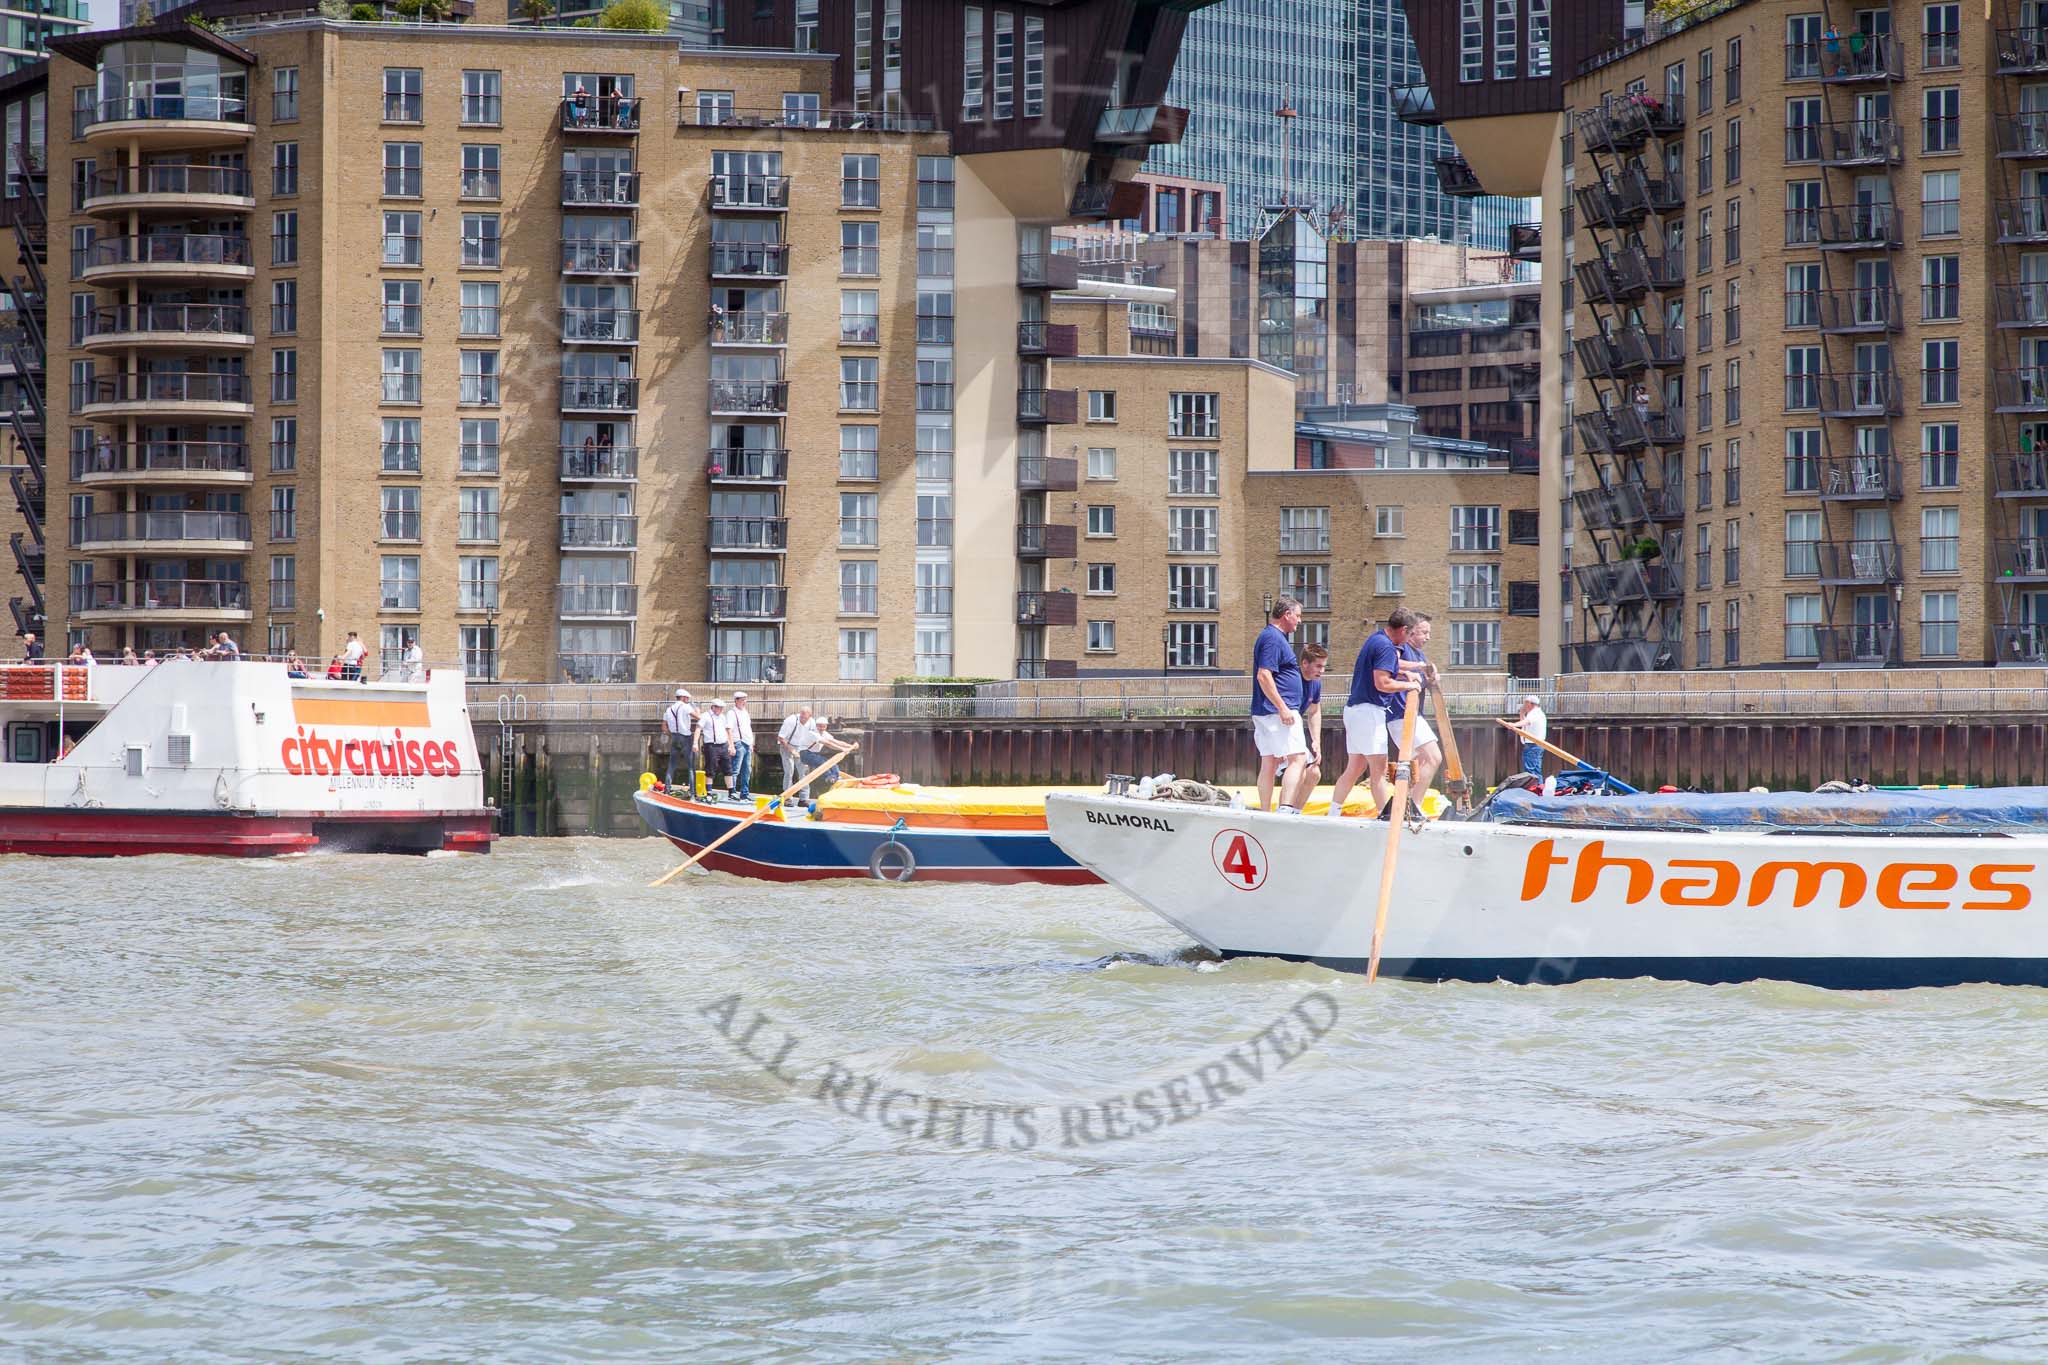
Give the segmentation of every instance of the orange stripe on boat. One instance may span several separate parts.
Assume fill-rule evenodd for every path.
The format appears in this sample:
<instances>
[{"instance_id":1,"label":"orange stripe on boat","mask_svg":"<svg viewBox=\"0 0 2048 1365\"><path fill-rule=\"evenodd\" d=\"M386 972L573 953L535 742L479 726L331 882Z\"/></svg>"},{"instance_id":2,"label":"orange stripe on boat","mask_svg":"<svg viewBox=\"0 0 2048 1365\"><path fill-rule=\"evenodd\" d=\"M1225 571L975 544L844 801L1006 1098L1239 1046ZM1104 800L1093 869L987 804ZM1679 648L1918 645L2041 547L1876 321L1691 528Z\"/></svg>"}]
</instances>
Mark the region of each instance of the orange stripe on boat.
<instances>
[{"instance_id":1,"label":"orange stripe on boat","mask_svg":"<svg viewBox=\"0 0 2048 1365\"><path fill-rule=\"evenodd\" d=\"M294 720L301 725L347 726L381 728L424 728L430 725L430 708L425 700L384 700L295 697L293 703Z\"/></svg>"},{"instance_id":2,"label":"orange stripe on boat","mask_svg":"<svg viewBox=\"0 0 2048 1365\"><path fill-rule=\"evenodd\" d=\"M1047 827L1043 813L1010 815L964 814L927 810L880 810L821 806L818 813L820 822L875 827L892 827L900 816L909 829L930 828L996 830L1025 830L1044 831Z\"/></svg>"}]
</instances>

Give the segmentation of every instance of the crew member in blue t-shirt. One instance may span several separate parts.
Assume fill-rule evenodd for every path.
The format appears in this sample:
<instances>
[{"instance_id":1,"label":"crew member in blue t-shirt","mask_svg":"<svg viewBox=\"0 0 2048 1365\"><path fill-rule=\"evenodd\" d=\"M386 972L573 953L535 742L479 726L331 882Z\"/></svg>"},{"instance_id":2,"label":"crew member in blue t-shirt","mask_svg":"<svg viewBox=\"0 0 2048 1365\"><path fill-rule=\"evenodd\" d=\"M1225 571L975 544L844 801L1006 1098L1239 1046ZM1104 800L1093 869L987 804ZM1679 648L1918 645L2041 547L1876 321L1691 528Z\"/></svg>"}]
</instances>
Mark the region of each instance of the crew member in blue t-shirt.
<instances>
[{"instance_id":1,"label":"crew member in blue t-shirt","mask_svg":"<svg viewBox=\"0 0 2048 1365\"><path fill-rule=\"evenodd\" d=\"M1399 648L1405 672L1424 686L1425 696L1418 701L1410 791L1416 808L1420 810L1423 796L1442 763L1442 749L1439 737L1422 711L1426 706L1426 689L1437 684L1438 676L1435 666L1429 663L1424 653L1430 641L1433 620L1425 613L1415 613L1416 619ZM1399 706L1389 710L1389 749L1397 748L1405 711L1404 697Z\"/></svg>"},{"instance_id":2,"label":"crew member in blue t-shirt","mask_svg":"<svg viewBox=\"0 0 2048 1365\"><path fill-rule=\"evenodd\" d=\"M1343 803L1361 776L1367 776L1375 810L1386 811L1390 794L1386 779L1389 712L1405 709L1406 693L1418 690L1420 685L1406 676L1399 647L1418 618L1406 608L1397 608L1387 619L1384 627L1368 636L1355 660L1350 691L1344 711L1347 763L1332 792L1330 814L1341 815Z\"/></svg>"},{"instance_id":3,"label":"crew member in blue t-shirt","mask_svg":"<svg viewBox=\"0 0 2048 1365\"><path fill-rule=\"evenodd\" d=\"M1288 637L1300 623L1302 605L1295 599L1284 595L1276 599L1255 644L1253 658L1254 686L1250 708L1260 766L1257 791L1260 810L1271 810L1276 773L1281 765L1306 757L1308 749L1301 722L1303 687L1298 661ZM1290 792L1281 792L1281 809L1285 813L1298 813L1300 805L1286 801Z\"/></svg>"},{"instance_id":4,"label":"crew member in blue t-shirt","mask_svg":"<svg viewBox=\"0 0 2048 1365\"><path fill-rule=\"evenodd\" d=\"M1321 777L1320 744L1322 717L1322 677L1327 667L1328 651L1323 645L1311 643L1302 646L1298 652L1298 663L1303 683L1302 721L1308 752L1303 763L1282 768L1277 778L1284 796L1291 793L1297 798L1293 804L1303 810Z\"/></svg>"}]
</instances>

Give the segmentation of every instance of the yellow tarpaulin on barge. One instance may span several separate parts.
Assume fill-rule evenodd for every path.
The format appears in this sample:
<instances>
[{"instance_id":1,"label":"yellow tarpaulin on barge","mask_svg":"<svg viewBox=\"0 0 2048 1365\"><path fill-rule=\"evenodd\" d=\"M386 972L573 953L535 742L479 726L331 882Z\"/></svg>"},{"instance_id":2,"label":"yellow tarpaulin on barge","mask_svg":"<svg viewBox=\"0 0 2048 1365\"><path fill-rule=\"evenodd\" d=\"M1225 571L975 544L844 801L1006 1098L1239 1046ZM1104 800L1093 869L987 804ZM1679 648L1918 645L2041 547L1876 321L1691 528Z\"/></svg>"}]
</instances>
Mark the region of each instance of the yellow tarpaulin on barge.
<instances>
[{"instance_id":1,"label":"yellow tarpaulin on barge","mask_svg":"<svg viewBox=\"0 0 2048 1365\"><path fill-rule=\"evenodd\" d=\"M817 803L819 818L836 823L890 825L901 819L911 826L999 829L1044 828L1044 800L1053 793L1096 795L1102 790L1096 786L958 787L927 787L911 784L880 788L845 784L819 795ZM1361 783L1346 802L1346 814L1368 819L1376 811ZM1305 815L1326 815L1331 788L1318 788L1307 804ZM1425 797L1425 808L1432 817L1440 815L1449 803L1433 789ZM1233 788L1250 807L1257 800L1254 788Z\"/></svg>"}]
</instances>

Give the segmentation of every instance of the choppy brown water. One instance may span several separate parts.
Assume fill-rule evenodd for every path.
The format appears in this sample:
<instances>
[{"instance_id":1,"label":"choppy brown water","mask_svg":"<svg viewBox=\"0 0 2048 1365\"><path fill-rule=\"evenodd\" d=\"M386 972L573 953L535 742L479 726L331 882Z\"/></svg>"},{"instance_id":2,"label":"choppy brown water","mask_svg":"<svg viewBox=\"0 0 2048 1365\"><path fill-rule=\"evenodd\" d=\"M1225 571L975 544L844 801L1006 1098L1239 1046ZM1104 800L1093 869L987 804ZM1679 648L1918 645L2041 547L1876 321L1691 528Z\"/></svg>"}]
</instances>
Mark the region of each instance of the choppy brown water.
<instances>
[{"instance_id":1,"label":"choppy brown water","mask_svg":"<svg viewBox=\"0 0 2048 1365\"><path fill-rule=\"evenodd\" d=\"M1887 1361L1952 1350L2020 1360L2048 1354L2048 1046L2048 994L1986 988L1852 996L1777 985L1375 986L1312 968L1201 961L1172 931L1107 889L774 888L709 876L646 889L672 855L654 842L519 841L486 859L0 861L0 1350L35 1359L234 1360L1309 1359L1428 1355L1638 1359L1710 1353Z\"/></svg>"}]
</instances>

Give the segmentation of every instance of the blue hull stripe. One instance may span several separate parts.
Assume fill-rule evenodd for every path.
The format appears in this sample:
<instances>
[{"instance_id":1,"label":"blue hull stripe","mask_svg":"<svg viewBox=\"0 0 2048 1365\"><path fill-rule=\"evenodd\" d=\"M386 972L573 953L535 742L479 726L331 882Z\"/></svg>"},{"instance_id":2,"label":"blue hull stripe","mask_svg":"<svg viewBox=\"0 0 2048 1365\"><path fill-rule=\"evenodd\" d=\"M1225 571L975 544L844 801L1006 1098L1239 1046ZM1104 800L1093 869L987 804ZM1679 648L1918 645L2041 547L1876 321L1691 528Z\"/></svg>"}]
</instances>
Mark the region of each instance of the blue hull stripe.
<instances>
[{"instance_id":1,"label":"blue hull stripe","mask_svg":"<svg viewBox=\"0 0 2048 1365\"><path fill-rule=\"evenodd\" d=\"M761 821L722 846L721 851L765 865L798 868L848 868L864 876L874 849L891 840L908 846L920 869L1075 869L1079 867L1042 831L890 830L882 827ZM700 848L731 829L736 820L638 797L635 803L645 823L656 832Z\"/></svg>"},{"instance_id":2,"label":"blue hull stripe","mask_svg":"<svg viewBox=\"0 0 2048 1365\"><path fill-rule=\"evenodd\" d=\"M1380 974L1419 981L1507 982L1519 984L1561 984L1584 980L1649 978L1710 984L1773 980L1844 990L1872 990L1981 984L2048 987L2048 958L1911 958L1673 957L1503 958L1382 958ZM1278 957L1348 972L1366 972L1369 959L1225 952L1225 958Z\"/></svg>"}]
</instances>

